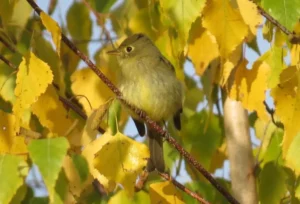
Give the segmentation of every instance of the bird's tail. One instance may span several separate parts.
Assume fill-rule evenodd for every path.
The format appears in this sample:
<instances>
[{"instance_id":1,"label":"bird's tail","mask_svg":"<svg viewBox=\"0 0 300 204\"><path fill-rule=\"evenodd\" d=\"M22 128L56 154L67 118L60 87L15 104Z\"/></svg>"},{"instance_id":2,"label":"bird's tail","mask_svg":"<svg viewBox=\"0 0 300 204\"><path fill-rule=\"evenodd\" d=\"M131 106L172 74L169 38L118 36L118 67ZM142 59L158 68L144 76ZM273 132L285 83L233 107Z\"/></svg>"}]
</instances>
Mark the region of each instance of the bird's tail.
<instances>
[{"instance_id":1,"label":"bird's tail","mask_svg":"<svg viewBox=\"0 0 300 204\"><path fill-rule=\"evenodd\" d=\"M149 141L150 159L148 160L147 169L150 172L156 169L160 172L164 172L165 168L164 156L163 151L163 137L160 135L154 130L152 130L149 126L147 127L148 131Z\"/></svg>"}]
</instances>

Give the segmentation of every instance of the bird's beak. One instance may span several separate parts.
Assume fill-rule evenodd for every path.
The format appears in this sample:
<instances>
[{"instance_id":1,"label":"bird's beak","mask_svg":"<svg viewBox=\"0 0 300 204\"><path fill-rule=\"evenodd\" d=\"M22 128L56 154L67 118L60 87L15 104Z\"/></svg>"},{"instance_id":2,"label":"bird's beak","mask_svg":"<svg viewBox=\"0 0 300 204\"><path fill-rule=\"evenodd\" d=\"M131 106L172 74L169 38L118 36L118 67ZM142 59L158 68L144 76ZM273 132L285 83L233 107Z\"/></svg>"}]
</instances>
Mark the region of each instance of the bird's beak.
<instances>
[{"instance_id":1,"label":"bird's beak","mask_svg":"<svg viewBox=\"0 0 300 204\"><path fill-rule=\"evenodd\" d=\"M117 49L114 50L108 51L107 50L107 54L112 55L119 55L122 53Z\"/></svg>"}]
</instances>

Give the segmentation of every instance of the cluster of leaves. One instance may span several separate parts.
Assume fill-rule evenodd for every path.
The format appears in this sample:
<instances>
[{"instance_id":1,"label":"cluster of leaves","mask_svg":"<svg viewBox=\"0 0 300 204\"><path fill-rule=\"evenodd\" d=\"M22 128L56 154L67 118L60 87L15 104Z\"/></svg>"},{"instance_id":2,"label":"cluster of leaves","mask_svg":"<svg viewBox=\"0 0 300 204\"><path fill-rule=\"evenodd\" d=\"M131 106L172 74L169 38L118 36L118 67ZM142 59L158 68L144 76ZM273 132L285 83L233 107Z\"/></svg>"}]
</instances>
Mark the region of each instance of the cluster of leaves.
<instances>
[{"instance_id":1,"label":"cluster of leaves","mask_svg":"<svg viewBox=\"0 0 300 204\"><path fill-rule=\"evenodd\" d=\"M141 191L135 194L134 187L138 176L143 172L149 153L146 145L122 134L129 115L115 102L109 110L108 122L104 121L100 125L106 132L98 137L93 122L95 110L107 103L114 96L108 87L87 67L79 67L80 58L61 41L61 32L70 37L80 51L89 56L88 43L84 42L91 40L93 26L99 26L104 31L102 37L108 36L104 22L110 19L115 34L122 39L134 33L146 33L175 67L178 78L186 84L186 99L183 112L182 131L178 132L170 124L168 130L192 156L213 174L217 168L222 168L224 162L227 158L223 127L222 104L219 98L220 87L224 88L223 95L242 102L244 108L253 113L249 119L262 145L253 148L253 153L259 161L257 175L259 198L262 203L277 203L286 197L293 202L299 202L300 198L299 176L300 170L300 161L297 155L300 142L300 127L297 123L299 115L300 93L298 89L300 82L300 45L289 43L289 38L277 27L268 21L264 22L257 8L257 4L266 10L283 26L300 34L300 25L297 21L300 15L300 2L296 0L284 1L261 0L254 3L247 0L183 0L179 1L163 0L145 1L127 0L111 11L114 0L100 1L92 0L74 1L68 10L66 16L66 25L59 26L50 16L42 12L39 17L32 15L33 11L26 0L0 0L0 55L10 63L0 61L0 203L39 202L64 203L137 202L192 202L192 198L177 190L170 181L160 181L156 175L150 175L148 185ZM181 165L185 165L185 170L193 180L185 185L198 192L206 199L214 203L225 203L224 199L202 176L183 161L181 156L167 144L165 144L165 157L167 165L170 169L176 168L176 175L180 174ZM115 82L115 72L118 67L116 60L106 55L105 51L111 48L106 38L106 43L100 45L94 57L97 66L108 78ZM46 199L36 198L25 180L33 164L37 165L49 195ZM61 102L60 97L71 98L90 118L86 121ZM270 50L261 54L257 46L258 26L262 26L263 37L270 43ZM243 50L248 46L259 56L250 68ZM199 78L191 77L185 74L183 66L187 60L191 61ZM263 103L271 98L275 101L275 114L271 117ZM98 181L102 194L97 193L92 184L94 179ZM220 178L220 182L230 190L230 181ZM93 25L90 15L97 13L97 25ZM284 128L274 125L272 118L281 122ZM199 111L198 104L207 104ZM55 9L55 5L51 5L51 10ZM217 113L213 111L214 107L218 109Z\"/></svg>"}]
</instances>

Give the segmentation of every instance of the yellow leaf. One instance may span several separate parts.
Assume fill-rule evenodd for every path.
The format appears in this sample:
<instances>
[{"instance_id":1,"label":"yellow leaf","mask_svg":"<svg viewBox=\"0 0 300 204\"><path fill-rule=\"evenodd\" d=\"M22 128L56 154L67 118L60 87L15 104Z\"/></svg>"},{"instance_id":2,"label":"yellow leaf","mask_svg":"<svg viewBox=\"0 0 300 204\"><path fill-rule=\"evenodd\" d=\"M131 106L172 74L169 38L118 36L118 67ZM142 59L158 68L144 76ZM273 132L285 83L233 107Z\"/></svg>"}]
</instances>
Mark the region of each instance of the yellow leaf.
<instances>
[{"instance_id":1,"label":"yellow leaf","mask_svg":"<svg viewBox=\"0 0 300 204\"><path fill-rule=\"evenodd\" d=\"M15 126L16 132L19 131L20 123L24 121L21 119L26 110L28 110L32 104L36 101L41 94L45 92L49 84L52 82L53 78L52 72L49 66L44 62L38 58L31 52L27 56L23 58L18 70L16 82L15 94L17 98L13 106L13 111L16 117L16 122Z\"/></svg>"},{"instance_id":2,"label":"yellow leaf","mask_svg":"<svg viewBox=\"0 0 300 204\"><path fill-rule=\"evenodd\" d=\"M69 182L69 189L71 193L77 197L79 197L82 191L86 186L86 181L83 185L82 183L74 165L74 164L71 158L67 155L64 160L63 167L64 169ZM90 181L91 183L91 180Z\"/></svg>"},{"instance_id":3,"label":"yellow leaf","mask_svg":"<svg viewBox=\"0 0 300 204\"><path fill-rule=\"evenodd\" d=\"M86 68L76 71L72 74L71 79L72 83L71 88L74 94L78 96L86 96L84 97L78 97L79 101L82 105L86 113L88 114L92 112L92 109L94 109L105 103L108 99L114 96L112 92L110 90L99 78L92 70L88 68ZM101 70L108 78L113 79L114 79L114 73L110 72L112 71L106 68L101 69ZM92 107L89 106L91 105Z\"/></svg>"},{"instance_id":4,"label":"yellow leaf","mask_svg":"<svg viewBox=\"0 0 300 204\"><path fill-rule=\"evenodd\" d=\"M255 62L252 69L250 70L247 69L246 66L248 62L244 59L237 68L235 76L235 81L231 88L229 96L233 99L241 101L243 105L247 110L252 111L257 111L258 116L263 120L268 121L269 117L266 112L265 107L263 103L265 99L265 92L267 89L267 81L270 71L270 67L266 63L259 60Z\"/></svg>"},{"instance_id":5,"label":"yellow leaf","mask_svg":"<svg viewBox=\"0 0 300 204\"><path fill-rule=\"evenodd\" d=\"M248 26L244 22L240 13L238 9L234 9L231 5L229 1L212 0L207 2L206 6L203 12L203 27L208 28L206 29L215 36L217 40L219 47L221 57L225 58L228 57L231 52L240 44L241 44L248 33Z\"/></svg>"},{"instance_id":6,"label":"yellow leaf","mask_svg":"<svg viewBox=\"0 0 300 204\"><path fill-rule=\"evenodd\" d=\"M263 21L262 17L258 12L257 5L254 3L248 0L237 0L237 3L240 10L241 15L244 21L249 27L251 32L256 36L257 28L262 22Z\"/></svg>"},{"instance_id":7,"label":"yellow leaf","mask_svg":"<svg viewBox=\"0 0 300 204\"><path fill-rule=\"evenodd\" d=\"M149 194L144 191L141 191L135 194L133 198L129 198L124 190L121 190L117 192L117 193L110 197L108 204L121 204L119 203L126 204L137 204L141 203L146 204L150 204L150 201Z\"/></svg>"},{"instance_id":8,"label":"yellow leaf","mask_svg":"<svg viewBox=\"0 0 300 204\"><path fill-rule=\"evenodd\" d=\"M297 65L300 61L300 45L298 44L293 44L291 50L291 66Z\"/></svg>"},{"instance_id":9,"label":"yellow leaf","mask_svg":"<svg viewBox=\"0 0 300 204\"><path fill-rule=\"evenodd\" d=\"M202 75L207 68L210 62L218 57L219 55L218 45L214 36L212 36L210 32L206 29L202 27L201 20L202 19L198 18L195 23L194 23L190 32L190 41L188 54L192 61L195 68L197 74Z\"/></svg>"},{"instance_id":10,"label":"yellow leaf","mask_svg":"<svg viewBox=\"0 0 300 204\"><path fill-rule=\"evenodd\" d=\"M111 192L115 189L116 185L115 181L109 180L106 177L99 173L99 172L94 166L94 158L96 153L109 141L111 136L110 137L109 133L106 133L101 136L87 145L82 152L82 154L86 159L88 163L90 172L92 176L100 182L104 187L107 193ZM111 156L109 155L108 155L106 156Z\"/></svg>"},{"instance_id":11,"label":"yellow leaf","mask_svg":"<svg viewBox=\"0 0 300 204\"><path fill-rule=\"evenodd\" d=\"M95 156L94 163L95 168L108 179L116 182L121 184L124 188L124 189L130 197L134 195L134 188L137 177L143 170L146 166L147 160L149 157L149 151L146 145L135 141L124 135L118 132L115 136L111 136L107 134L104 136L108 138L108 140L97 153Z\"/></svg>"},{"instance_id":12,"label":"yellow leaf","mask_svg":"<svg viewBox=\"0 0 300 204\"><path fill-rule=\"evenodd\" d=\"M163 204L174 203L179 204L184 203L183 199L182 198L182 192L174 186L172 182L170 181L166 181L164 182L154 183L150 185L150 195L151 203L158 203Z\"/></svg>"},{"instance_id":13,"label":"yellow leaf","mask_svg":"<svg viewBox=\"0 0 300 204\"><path fill-rule=\"evenodd\" d=\"M224 86L226 83L231 74L232 71L239 62L241 58L242 53L242 49L243 47L241 43L230 55L229 55L227 59L225 59L221 60L222 65L221 66L221 71L219 77L218 83L222 86Z\"/></svg>"},{"instance_id":14,"label":"yellow leaf","mask_svg":"<svg viewBox=\"0 0 300 204\"><path fill-rule=\"evenodd\" d=\"M24 154L28 152L27 147L25 143L24 137L20 136L17 136L13 128L16 120L15 116L11 114L3 112L1 109L0 112L0 154L6 153L19 154Z\"/></svg>"},{"instance_id":15,"label":"yellow leaf","mask_svg":"<svg viewBox=\"0 0 300 204\"><path fill-rule=\"evenodd\" d=\"M300 83L299 77L300 75L295 66L292 66L287 68L281 73L280 78L280 84L271 90L271 96L273 97L276 109L275 112L276 116L278 116L280 120L284 125L285 130L283 140L283 156L285 157L291 143L296 135L300 130L299 122L300 120L300 100L299 81Z\"/></svg>"},{"instance_id":16,"label":"yellow leaf","mask_svg":"<svg viewBox=\"0 0 300 204\"><path fill-rule=\"evenodd\" d=\"M32 106L32 111L38 118L40 122L43 126L48 128L52 133L56 133L58 135L65 135L68 129L68 128L72 126L73 122L68 116L68 113L61 102L59 100L58 95L55 90L55 89L51 84L47 89L45 93L40 96L37 101Z\"/></svg>"},{"instance_id":17,"label":"yellow leaf","mask_svg":"<svg viewBox=\"0 0 300 204\"><path fill-rule=\"evenodd\" d=\"M41 11L40 15L42 22L46 28L51 34L52 35L52 39L56 47L57 52L60 57L60 52L61 34L61 30L57 22L55 21L49 16L46 13L42 12Z\"/></svg>"}]
</instances>

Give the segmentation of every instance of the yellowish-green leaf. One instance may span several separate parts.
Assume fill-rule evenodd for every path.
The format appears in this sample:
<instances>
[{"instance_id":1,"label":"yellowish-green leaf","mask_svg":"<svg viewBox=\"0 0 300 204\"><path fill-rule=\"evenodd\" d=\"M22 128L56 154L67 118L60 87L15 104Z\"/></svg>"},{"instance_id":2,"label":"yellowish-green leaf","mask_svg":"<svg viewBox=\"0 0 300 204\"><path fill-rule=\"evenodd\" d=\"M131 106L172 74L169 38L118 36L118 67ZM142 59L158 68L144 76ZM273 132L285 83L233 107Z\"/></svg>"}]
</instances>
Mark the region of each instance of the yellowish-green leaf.
<instances>
[{"instance_id":1,"label":"yellowish-green leaf","mask_svg":"<svg viewBox=\"0 0 300 204\"><path fill-rule=\"evenodd\" d=\"M300 137L300 133L298 133L294 138L288 150L286 158L286 165L292 169L298 177L300 174L300 164L299 155Z\"/></svg>"},{"instance_id":2,"label":"yellowish-green leaf","mask_svg":"<svg viewBox=\"0 0 300 204\"><path fill-rule=\"evenodd\" d=\"M206 5L203 12L203 26L215 36L219 46L220 54L222 57L227 58L232 51L240 44L241 44L248 33L248 26L244 22L242 17L238 9L232 7L229 1L210 0Z\"/></svg>"},{"instance_id":3,"label":"yellowish-green leaf","mask_svg":"<svg viewBox=\"0 0 300 204\"><path fill-rule=\"evenodd\" d=\"M55 90L55 89L51 84L47 89L45 93L40 96L37 101L32 106L32 111L38 118L40 122L43 126L48 128L52 133L55 133L59 135L65 135L70 127L72 126L73 122L68 115L68 113L61 102L59 100L58 95Z\"/></svg>"},{"instance_id":4,"label":"yellowish-green leaf","mask_svg":"<svg viewBox=\"0 0 300 204\"><path fill-rule=\"evenodd\" d=\"M200 14L204 6L205 2L205 0L180 0L176 1L168 0L160 0L160 6L162 13L162 22L167 25L165 26L171 27L175 29L177 33L177 37L178 35L180 39L181 50L182 48L182 51L187 41L189 36L189 32L192 24L197 18Z\"/></svg>"},{"instance_id":5,"label":"yellowish-green leaf","mask_svg":"<svg viewBox=\"0 0 300 204\"><path fill-rule=\"evenodd\" d=\"M1 155L0 156L0 178L1 176L0 183L0 190L1 188L0 195L0 203L10 203L11 200L16 193L19 187L23 184L24 180L20 174L19 169L19 164L21 163L21 159L18 157L13 155L3 154Z\"/></svg>"},{"instance_id":6,"label":"yellowish-green leaf","mask_svg":"<svg viewBox=\"0 0 300 204\"><path fill-rule=\"evenodd\" d=\"M219 55L218 45L214 36L210 34L210 32L206 29L202 27L201 20L199 17L192 26L190 33L190 38L189 49L188 54L192 61L195 68L197 74L202 75L204 72L208 67L210 62L218 57Z\"/></svg>"},{"instance_id":7,"label":"yellowish-green leaf","mask_svg":"<svg viewBox=\"0 0 300 204\"><path fill-rule=\"evenodd\" d=\"M167 181L163 182L160 182L151 184L150 187L150 195L151 203L170 203L183 204L182 191L181 191L175 187L171 181Z\"/></svg>"},{"instance_id":8,"label":"yellowish-green leaf","mask_svg":"<svg viewBox=\"0 0 300 204\"><path fill-rule=\"evenodd\" d=\"M20 126L22 123L22 117L24 114L30 107L38 98L41 94L45 92L49 84L52 82L53 78L52 72L49 66L41 60L35 56L31 51L27 56L23 58L18 70L16 83L15 94L17 98L15 102L13 107L13 111L16 117L16 122L15 126L16 132L19 131Z\"/></svg>"},{"instance_id":9,"label":"yellowish-green leaf","mask_svg":"<svg viewBox=\"0 0 300 204\"><path fill-rule=\"evenodd\" d=\"M46 13L42 12L41 11L40 15L42 22L46 28L51 34L52 35L52 39L56 47L56 48L58 55L60 55L60 51L61 37L61 30L57 22L55 21L49 16Z\"/></svg>"},{"instance_id":10,"label":"yellowish-green leaf","mask_svg":"<svg viewBox=\"0 0 300 204\"><path fill-rule=\"evenodd\" d=\"M109 181L106 177L99 173L99 172L94 166L94 158L96 153L109 141L111 137L109 133L106 133L101 136L87 145L84 149L82 153L82 154L86 159L87 160L90 172L94 179L97 179L103 186L107 193L108 193L112 192L115 188L116 187L116 183L114 181L110 180ZM91 181L92 181L91 177L90 180Z\"/></svg>"},{"instance_id":11,"label":"yellowish-green leaf","mask_svg":"<svg viewBox=\"0 0 300 204\"><path fill-rule=\"evenodd\" d=\"M73 73L71 77L72 85L71 87L74 94L78 96L79 95L84 96L86 97L81 97L80 96L79 101L83 106L86 113L90 113L94 107L95 108L96 108L105 103L110 98L114 96L110 89L106 86L92 70L88 68L84 68ZM106 68L101 69L101 70L108 78L113 79L115 78L114 75L111 70L110 70ZM92 107L89 106L91 105Z\"/></svg>"},{"instance_id":12,"label":"yellowish-green leaf","mask_svg":"<svg viewBox=\"0 0 300 204\"><path fill-rule=\"evenodd\" d=\"M7 113L6 113L1 110L0 111L0 119L1 117L0 124L0 153L8 153L19 154L23 154L27 153L27 147L25 143L24 137L20 136L17 136L15 131L13 127L16 121L16 119L14 115Z\"/></svg>"},{"instance_id":13,"label":"yellowish-green leaf","mask_svg":"<svg viewBox=\"0 0 300 204\"><path fill-rule=\"evenodd\" d=\"M235 79L234 83L231 88L229 96L233 99L241 101L244 107L250 111L257 111L258 116L263 120L268 121L269 117L266 111L265 107L263 103L265 99L265 92L267 89L267 80L270 72L270 68L267 63L263 62L259 60L255 62L252 69L250 70L247 69L246 66L248 62L244 59L239 65L235 74Z\"/></svg>"},{"instance_id":14,"label":"yellowish-green leaf","mask_svg":"<svg viewBox=\"0 0 300 204\"><path fill-rule=\"evenodd\" d=\"M237 0L237 3L240 10L241 15L244 21L249 27L252 34L256 35L257 31L257 27L261 24L263 20L261 15L259 13L257 7L257 5L253 2L246 0Z\"/></svg>"},{"instance_id":15,"label":"yellowish-green leaf","mask_svg":"<svg viewBox=\"0 0 300 204\"><path fill-rule=\"evenodd\" d=\"M273 46L273 47L261 57L261 60L265 60L265 61L270 67L270 73L268 79L268 86L269 88L273 88L277 86L279 84L280 80L280 74L285 67L285 64L283 59L284 57L284 50L280 47Z\"/></svg>"},{"instance_id":16,"label":"yellowish-green leaf","mask_svg":"<svg viewBox=\"0 0 300 204\"><path fill-rule=\"evenodd\" d=\"M94 164L95 168L102 174L109 179L121 184L129 196L133 196L135 183L138 175L142 172L146 165L149 155L149 151L146 145L135 141L124 135L120 133L118 133L114 136L107 134L101 137L106 137L109 139L95 155Z\"/></svg>"},{"instance_id":17,"label":"yellowish-green leaf","mask_svg":"<svg viewBox=\"0 0 300 204\"><path fill-rule=\"evenodd\" d=\"M62 167L65 156L69 147L68 141L63 137L59 137L55 138L50 138L38 140L32 140L28 147L30 156L34 164L36 164L43 178L45 184L49 193L49 196L52 203L57 199L56 196L57 196L55 188L55 185Z\"/></svg>"},{"instance_id":18,"label":"yellowish-green leaf","mask_svg":"<svg viewBox=\"0 0 300 204\"><path fill-rule=\"evenodd\" d=\"M149 196L145 191L141 191L137 193L131 198L130 199L126 193L126 191L122 190L120 191L119 191L109 199L108 204L115 204L119 203L126 204L139 204L141 203L146 204L150 204L150 201Z\"/></svg>"},{"instance_id":19,"label":"yellowish-green leaf","mask_svg":"<svg viewBox=\"0 0 300 204\"><path fill-rule=\"evenodd\" d=\"M15 85L16 75L16 70L14 70L10 67L5 64L4 62L0 62L0 97L1 97L6 101L12 103L16 100L16 98L14 94Z\"/></svg>"},{"instance_id":20,"label":"yellowish-green leaf","mask_svg":"<svg viewBox=\"0 0 300 204\"><path fill-rule=\"evenodd\" d=\"M300 45L298 44L294 44L293 46L292 44L291 53L291 66L293 66L297 65L300 61Z\"/></svg>"},{"instance_id":21,"label":"yellowish-green leaf","mask_svg":"<svg viewBox=\"0 0 300 204\"><path fill-rule=\"evenodd\" d=\"M281 73L280 78L280 85L275 87L271 91L271 96L273 97L276 108L275 113L283 124L285 129L282 146L283 150L283 156L285 157L288 151L289 147L292 142L294 138L300 130L300 126L297 124L300 120L300 108L299 110L300 102L299 80L298 78L300 75L298 71L297 73L296 67L292 66L287 68Z\"/></svg>"}]
</instances>

